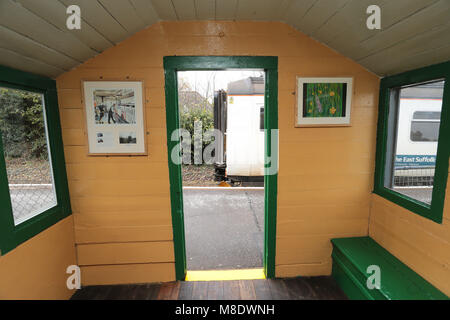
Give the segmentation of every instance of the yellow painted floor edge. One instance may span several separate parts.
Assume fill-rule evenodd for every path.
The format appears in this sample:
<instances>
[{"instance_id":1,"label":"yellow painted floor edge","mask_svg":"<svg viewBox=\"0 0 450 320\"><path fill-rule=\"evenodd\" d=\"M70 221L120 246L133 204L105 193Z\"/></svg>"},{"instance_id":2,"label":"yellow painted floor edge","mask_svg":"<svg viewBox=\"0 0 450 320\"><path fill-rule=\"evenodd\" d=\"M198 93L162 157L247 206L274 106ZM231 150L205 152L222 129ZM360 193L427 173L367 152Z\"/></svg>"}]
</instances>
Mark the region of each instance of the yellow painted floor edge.
<instances>
[{"instance_id":1,"label":"yellow painted floor edge","mask_svg":"<svg viewBox=\"0 0 450 320\"><path fill-rule=\"evenodd\" d=\"M261 267L257 269L245 269L223 270L197 270L187 271L185 281L215 281L238 280L244 280L265 279L264 271Z\"/></svg>"}]
</instances>

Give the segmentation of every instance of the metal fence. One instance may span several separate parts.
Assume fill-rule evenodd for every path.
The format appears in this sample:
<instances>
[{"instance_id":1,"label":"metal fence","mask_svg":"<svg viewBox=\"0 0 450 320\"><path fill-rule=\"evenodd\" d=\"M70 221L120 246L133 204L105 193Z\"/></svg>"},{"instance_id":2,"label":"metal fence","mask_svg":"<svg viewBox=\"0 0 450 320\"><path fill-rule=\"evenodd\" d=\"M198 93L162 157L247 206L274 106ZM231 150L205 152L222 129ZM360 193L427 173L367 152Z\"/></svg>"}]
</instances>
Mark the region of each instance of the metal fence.
<instances>
[{"instance_id":1,"label":"metal fence","mask_svg":"<svg viewBox=\"0 0 450 320\"><path fill-rule=\"evenodd\" d=\"M53 182L50 164L48 160L35 160L13 159L6 159L6 163L11 201L15 225L17 225L46 210L56 205L57 201Z\"/></svg>"},{"instance_id":2,"label":"metal fence","mask_svg":"<svg viewBox=\"0 0 450 320\"><path fill-rule=\"evenodd\" d=\"M424 168L396 168L394 172L393 187L395 191L406 195L412 198L429 204L431 203L431 199L433 187L435 167L428 167Z\"/></svg>"}]
</instances>

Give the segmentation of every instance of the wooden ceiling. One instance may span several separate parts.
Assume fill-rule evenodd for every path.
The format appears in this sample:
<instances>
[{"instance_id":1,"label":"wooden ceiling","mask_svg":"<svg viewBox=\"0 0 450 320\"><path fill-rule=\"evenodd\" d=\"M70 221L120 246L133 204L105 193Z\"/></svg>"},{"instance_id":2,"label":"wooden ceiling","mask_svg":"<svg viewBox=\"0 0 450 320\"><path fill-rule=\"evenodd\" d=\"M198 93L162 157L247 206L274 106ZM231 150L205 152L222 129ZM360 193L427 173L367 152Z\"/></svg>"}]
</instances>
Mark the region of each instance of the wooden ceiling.
<instances>
[{"instance_id":1,"label":"wooden ceiling","mask_svg":"<svg viewBox=\"0 0 450 320\"><path fill-rule=\"evenodd\" d=\"M248 20L284 22L355 61L380 76L388 75L449 60L450 56L450 0L38 0L0 0L0 64L54 78L157 21L196 20ZM75 3L81 7L82 30L67 30L66 25L66 7ZM381 7L382 30L367 30L366 25L366 8L374 3Z\"/></svg>"}]
</instances>

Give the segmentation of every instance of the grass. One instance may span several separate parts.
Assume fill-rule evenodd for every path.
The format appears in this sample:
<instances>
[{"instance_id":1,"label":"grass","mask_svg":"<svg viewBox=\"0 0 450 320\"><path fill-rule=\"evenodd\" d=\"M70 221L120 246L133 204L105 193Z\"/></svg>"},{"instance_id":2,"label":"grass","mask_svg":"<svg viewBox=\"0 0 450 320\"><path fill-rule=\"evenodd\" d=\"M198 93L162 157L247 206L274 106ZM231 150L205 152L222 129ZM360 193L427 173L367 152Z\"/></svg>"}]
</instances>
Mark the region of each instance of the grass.
<instances>
[{"instance_id":1,"label":"grass","mask_svg":"<svg viewBox=\"0 0 450 320\"><path fill-rule=\"evenodd\" d=\"M343 83L309 83L305 84L306 88L304 96L304 117L342 117L344 116L345 100L344 96L347 92L344 92L345 87Z\"/></svg>"}]
</instances>

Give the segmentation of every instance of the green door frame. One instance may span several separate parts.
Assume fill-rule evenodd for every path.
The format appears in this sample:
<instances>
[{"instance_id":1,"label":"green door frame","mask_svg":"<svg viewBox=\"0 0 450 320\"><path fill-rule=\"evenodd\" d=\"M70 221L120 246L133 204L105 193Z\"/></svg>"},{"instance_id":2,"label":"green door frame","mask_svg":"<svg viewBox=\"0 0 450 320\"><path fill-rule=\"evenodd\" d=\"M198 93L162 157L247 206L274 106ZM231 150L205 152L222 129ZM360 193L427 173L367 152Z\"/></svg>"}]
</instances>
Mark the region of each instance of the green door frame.
<instances>
[{"instance_id":1,"label":"green door frame","mask_svg":"<svg viewBox=\"0 0 450 320\"><path fill-rule=\"evenodd\" d=\"M265 186L264 253L263 257L264 271L267 278L275 278L276 226L277 202L278 141L278 135L272 133L272 129L278 129L278 57L248 56L171 56L164 58L165 82L166 112L167 138L172 218L176 280L184 280L186 275L186 259L183 202L181 164L177 164L171 161L172 152L179 144L179 135L172 141L171 137L174 130L179 129L178 95L177 84L177 71L208 70L253 69L263 69L266 73L264 118L265 132L265 174L264 178ZM270 169L276 166L276 173L269 175ZM275 149L270 143L273 139L277 142ZM274 159L272 164L269 159ZM176 152L177 157L181 156Z\"/></svg>"}]
</instances>

